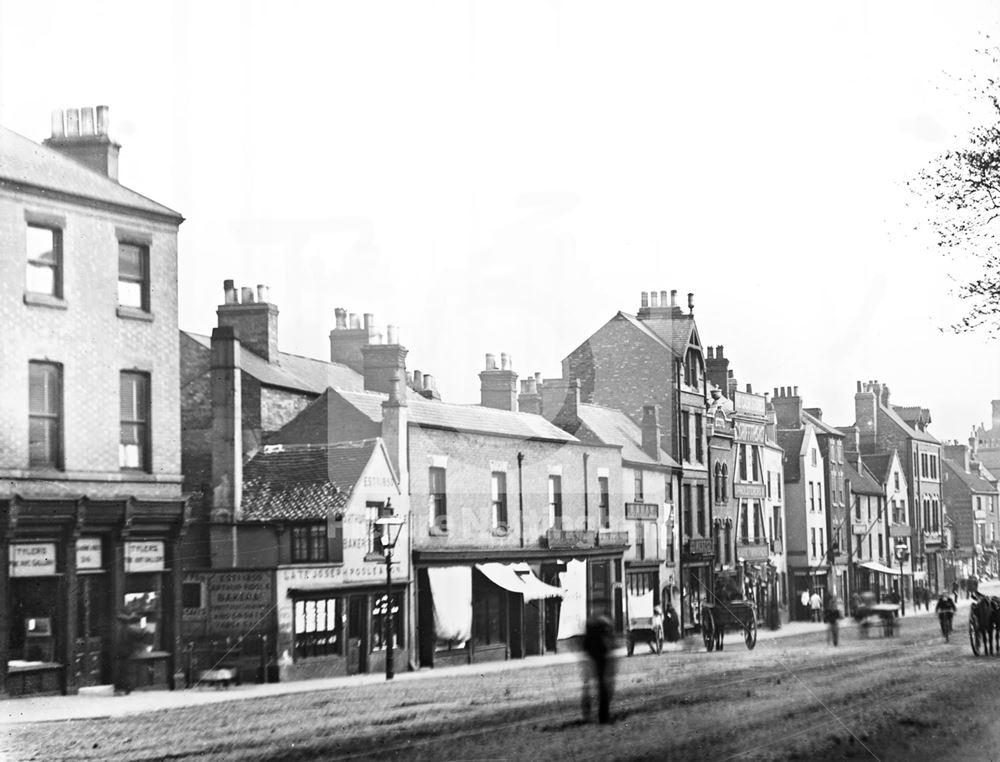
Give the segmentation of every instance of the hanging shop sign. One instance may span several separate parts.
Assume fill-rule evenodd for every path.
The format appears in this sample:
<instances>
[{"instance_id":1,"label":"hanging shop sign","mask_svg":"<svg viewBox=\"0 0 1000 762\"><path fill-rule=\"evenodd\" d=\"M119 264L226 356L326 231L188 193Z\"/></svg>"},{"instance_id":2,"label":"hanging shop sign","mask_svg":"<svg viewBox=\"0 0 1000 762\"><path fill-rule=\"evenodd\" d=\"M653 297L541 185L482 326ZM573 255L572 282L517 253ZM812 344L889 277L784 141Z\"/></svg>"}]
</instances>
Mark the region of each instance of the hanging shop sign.
<instances>
[{"instance_id":1,"label":"hanging shop sign","mask_svg":"<svg viewBox=\"0 0 1000 762\"><path fill-rule=\"evenodd\" d=\"M9 577L25 577L51 575L56 573L56 543L15 543L10 546Z\"/></svg>"},{"instance_id":2,"label":"hanging shop sign","mask_svg":"<svg viewBox=\"0 0 1000 762\"><path fill-rule=\"evenodd\" d=\"M140 542L125 542L125 573L163 571L165 567L164 560L164 541L144 541Z\"/></svg>"},{"instance_id":3,"label":"hanging shop sign","mask_svg":"<svg viewBox=\"0 0 1000 762\"><path fill-rule=\"evenodd\" d=\"M735 436L738 441L759 444L765 444L765 426L761 424L739 421L735 421Z\"/></svg>"},{"instance_id":4,"label":"hanging shop sign","mask_svg":"<svg viewBox=\"0 0 1000 762\"><path fill-rule=\"evenodd\" d=\"M656 520L658 516L658 504L653 504L637 502L626 502L625 505L626 520Z\"/></svg>"},{"instance_id":5,"label":"hanging shop sign","mask_svg":"<svg viewBox=\"0 0 1000 762\"><path fill-rule=\"evenodd\" d=\"M102 545L100 537L89 537L87 538L79 538L76 542L76 566L77 570L90 570L102 568Z\"/></svg>"},{"instance_id":6,"label":"hanging shop sign","mask_svg":"<svg viewBox=\"0 0 1000 762\"><path fill-rule=\"evenodd\" d=\"M766 485L757 483L741 483L737 482L733 484L733 497L740 498L765 499L766 495Z\"/></svg>"},{"instance_id":7,"label":"hanging shop sign","mask_svg":"<svg viewBox=\"0 0 1000 762\"><path fill-rule=\"evenodd\" d=\"M693 538L688 541L688 551L690 555L699 555L704 556L713 555L714 551L714 544L712 539L708 538Z\"/></svg>"},{"instance_id":8,"label":"hanging shop sign","mask_svg":"<svg viewBox=\"0 0 1000 762\"><path fill-rule=\"evenodd\" d=\"M751 393L743 392L736 390L734 396L734 409L737 414L753 415L763 418L766 414L765 398L761 395Z\"/></svg>"}]
</instances>

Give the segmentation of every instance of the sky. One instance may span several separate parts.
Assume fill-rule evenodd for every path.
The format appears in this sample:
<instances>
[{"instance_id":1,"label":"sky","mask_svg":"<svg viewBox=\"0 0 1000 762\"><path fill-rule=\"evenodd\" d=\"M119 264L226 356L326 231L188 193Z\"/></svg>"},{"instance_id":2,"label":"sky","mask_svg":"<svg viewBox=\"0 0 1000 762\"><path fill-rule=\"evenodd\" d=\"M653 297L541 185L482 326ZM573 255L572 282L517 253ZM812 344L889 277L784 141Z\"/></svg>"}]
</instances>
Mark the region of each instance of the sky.
<instances>
[{"instance_id":1,"label":"sky","mask_svg":"<svg viewBox=\"0 0 1000 762\"><path fill-rule=\"evenodd\" d=\"M336 306L398 326L409 368L433 374L445 401L476 403L485 354L507 352L520 376L559 377L561 360L620 310L635 314L643 291L694 292L696 322L704 344L724 346L738 381L760 392L791 385L834 426L853 423L855 381L877 379L890 385L893 403L930 408L936 437L965 441L973 425L989 421L991 399L1000 398L1000 354L996 340L947 330L964 313L952 280L969 268L940 256L924 222L929 212L906 182L989 115L962 82L984 68L984 33L1000 27L1000 4L992 2L516 2L117 2L0 0L0 123L38 142L48 136L52 108L110 105L112 136L121 143L120 182L184 214L179 241L180 328L210 334L226 278L241 286L268 285L279 310L280 349L325 359Z\"/></svg>"}]
</instances>

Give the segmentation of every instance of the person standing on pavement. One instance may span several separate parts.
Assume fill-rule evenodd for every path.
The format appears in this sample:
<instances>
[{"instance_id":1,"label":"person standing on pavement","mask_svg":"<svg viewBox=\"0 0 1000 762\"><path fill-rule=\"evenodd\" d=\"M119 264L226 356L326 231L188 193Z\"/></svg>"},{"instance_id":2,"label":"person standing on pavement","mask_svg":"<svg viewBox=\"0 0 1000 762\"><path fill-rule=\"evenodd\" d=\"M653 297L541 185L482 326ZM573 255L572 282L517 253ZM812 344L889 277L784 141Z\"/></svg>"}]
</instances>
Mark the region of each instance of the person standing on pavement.
<instances>
[{"instance_id":1,"label":"person standing on pavement","mask_svg":"<svg viewBox=\"0 0 1000 762\"><path fill-rule=\"evenodd\" d=\"M610 723L610 703L614 688L614 657L613 652L615 645L614 629L611 621L606 615L597 615L588 618L583 641L583 648L588 657L590 670L584 677L583 700L583 711L584 721L589 720L591 705L591 682L596 683L598 698L598 718L600 723Z\"/></svg>"},{"instance_id":2,"label":"person standing on pavement","mask_svg":"<svg viewBox=\"0 0 1000 762\"><path fill-rule=\"evenodd\" d=\"M822 599L818 592L819 591L814 591L809 599L809 603L813 622L818 623L821 621L821 613L823 605Z\"/></svg>"},{"instance_id":3,"label":"person standing on pavement","mask_svg":"<svg viewBox=\"0 0 1000 762\"><path fill-rule=\"evenodd\" d=\"M824 613L824 618L828 626L828 642L832 640L833 646L837 646L839 642L839 621L841 614L839 600L836 595L832 595L828 598Z\"/></svg>"}]
</instances>

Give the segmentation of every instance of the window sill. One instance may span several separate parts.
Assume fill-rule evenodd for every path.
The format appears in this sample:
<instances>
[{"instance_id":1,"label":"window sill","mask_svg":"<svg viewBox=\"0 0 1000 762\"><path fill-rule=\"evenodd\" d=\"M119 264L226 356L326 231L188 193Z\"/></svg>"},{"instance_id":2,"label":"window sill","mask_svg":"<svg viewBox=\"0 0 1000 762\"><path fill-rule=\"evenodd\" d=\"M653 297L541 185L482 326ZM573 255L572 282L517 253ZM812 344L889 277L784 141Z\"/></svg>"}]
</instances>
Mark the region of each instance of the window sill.
<instances>
[{"instance_id":1,"label":"window sill","mask_svg":"<svg viewBox=\"0 0 1000 762\"><path fill-rule=\"evenodd\" d=\"M128 319L149 322L153 322L153 316L151 312L139 308L119 305L116 311L118 317L124 319Z\"/></svg>"},{"instance_id":2,"label":"window sill","mask_svg":"<svg viewBox=\"0 0 1000 762\"><path fill-rule=\"evenodd\" d=\"M68 304L63 298L48 294L36 292L26 291L23 296L24 304L31 306L39 306L64 310L68 309Z\"/></svg>"}]
</instances>

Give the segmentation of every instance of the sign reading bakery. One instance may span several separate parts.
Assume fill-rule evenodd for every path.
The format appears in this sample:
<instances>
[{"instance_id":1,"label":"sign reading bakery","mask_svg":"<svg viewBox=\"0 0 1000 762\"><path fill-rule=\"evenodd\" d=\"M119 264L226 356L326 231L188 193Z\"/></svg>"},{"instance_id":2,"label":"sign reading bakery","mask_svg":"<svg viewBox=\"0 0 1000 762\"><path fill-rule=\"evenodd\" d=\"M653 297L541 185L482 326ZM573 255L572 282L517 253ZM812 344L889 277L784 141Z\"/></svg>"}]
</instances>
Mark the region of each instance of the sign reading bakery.
<instances>
[{"instance_id":1,"label":"sign reading bakery","mask_svg":"<svg viewBox=\"0 0 1000 762\"><path fill-rule=\"evenodd\" d=\"M164 541L142 541L138 542L125 542L125 573L164 571L165 566L164 561Z\"/></svg>"},{"instance_id":2,"label":"sign reading bakery","mask_svg":"<svg viewBox=\"0 0 1000 762\"><path fill-rule=\"evenodd\" d=\"M15 543L10 545L9 576L14 577L25 577L51 575L56 573L56 543Z\"/></svg>"}]
</instances>

